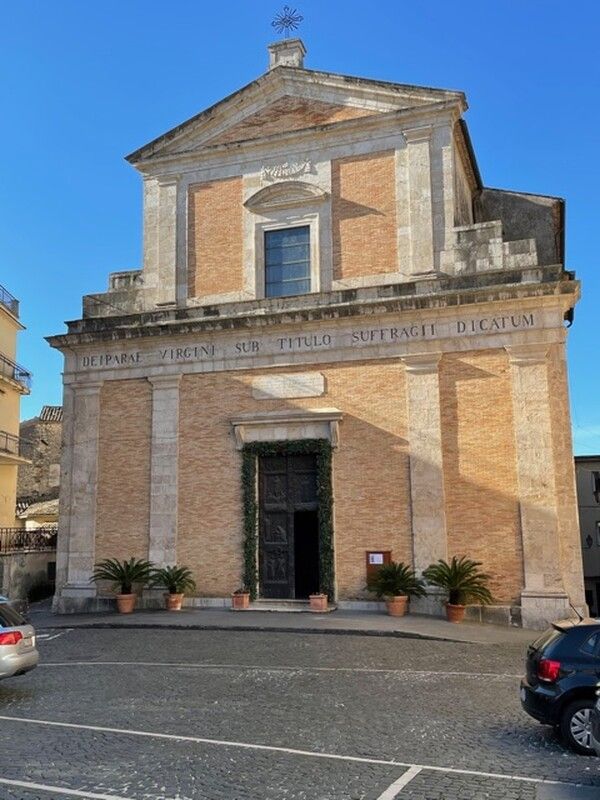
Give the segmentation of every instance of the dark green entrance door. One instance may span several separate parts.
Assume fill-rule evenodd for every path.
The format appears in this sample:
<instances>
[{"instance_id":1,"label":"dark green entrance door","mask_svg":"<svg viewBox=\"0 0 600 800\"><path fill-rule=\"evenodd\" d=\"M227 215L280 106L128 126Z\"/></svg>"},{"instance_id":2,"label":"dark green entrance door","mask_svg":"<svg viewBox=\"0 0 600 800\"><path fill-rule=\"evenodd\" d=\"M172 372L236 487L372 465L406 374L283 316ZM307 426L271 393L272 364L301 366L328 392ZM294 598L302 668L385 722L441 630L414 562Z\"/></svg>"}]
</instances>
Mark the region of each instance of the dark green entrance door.
<instances>
[{"instance_id":1,"label":"dark green entrance door","mask_svg":"<svg viewBox=\"0 0 600 800\"><path fill-rule=\"evenodd\" d=\"M316 476L316 457L312 455L280 455L260 457L259 463L259 592L261 597L283 599L305 598L319 587L318 526L318 510Z\"/></svg>"}]
</instances>

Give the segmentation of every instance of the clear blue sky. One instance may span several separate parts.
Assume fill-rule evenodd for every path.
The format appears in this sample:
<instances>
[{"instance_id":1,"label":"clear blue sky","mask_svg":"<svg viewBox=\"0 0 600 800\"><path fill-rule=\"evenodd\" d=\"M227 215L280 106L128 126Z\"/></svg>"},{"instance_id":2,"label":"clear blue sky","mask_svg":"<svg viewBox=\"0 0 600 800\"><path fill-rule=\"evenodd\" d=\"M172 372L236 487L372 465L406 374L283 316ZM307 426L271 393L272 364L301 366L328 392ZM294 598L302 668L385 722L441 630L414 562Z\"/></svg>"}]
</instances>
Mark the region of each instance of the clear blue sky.
<instances>
[{"instance_id":1,"label":"clear blue sky","mask_svg":"<svg viewBox=\"0 0 600 800\"><path fill-rule=\"evenodd\" d=\"M283 3L250 0L210 3L194 0L24 0L5 2L0 7L0 282L20 298L25 331L20 337L19 361L34 372L34 393L22 403L23 418L35 415L43 404L61 403L61 357L45 343L43 336L63 331L63 320L80 317L82 294L105 290L108 272L139 267L141 259L141 183L123 156L258 76L267 68L266 44L275 39L269 21ZM291 3L306 17L300 32L308 50L307 67L394 81L465 90L470 106L467 118L485 185L563 196L567 202L567 266L583 281L583 295L570 336L570 380L576 453L600 453L598 300L600 289L597 240L599 235L600 15L596 2L537 0L432 2L301 0Z\"/></svg>"}]
</instances>

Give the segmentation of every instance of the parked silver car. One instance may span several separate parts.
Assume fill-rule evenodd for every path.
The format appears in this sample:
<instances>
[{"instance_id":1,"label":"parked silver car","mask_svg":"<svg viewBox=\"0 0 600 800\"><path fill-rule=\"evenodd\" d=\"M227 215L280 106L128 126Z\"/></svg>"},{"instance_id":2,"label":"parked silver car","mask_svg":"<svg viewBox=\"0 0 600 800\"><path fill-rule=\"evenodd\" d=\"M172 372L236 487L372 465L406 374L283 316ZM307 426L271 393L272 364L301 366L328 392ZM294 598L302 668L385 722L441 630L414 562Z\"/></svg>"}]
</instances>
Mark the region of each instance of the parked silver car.
<instances>
[{"instance_id":1,"label":"parked silver car","mask_svg":"<svg viewBox=\"0 0 600 800\"><path fill-rule=\"evenodd\" d=\"M39 660L39 654L36 648L34 628L7 602L3 600L0 604L0 679L21 675L36 667Z\"/></svg>"}]
</instances>

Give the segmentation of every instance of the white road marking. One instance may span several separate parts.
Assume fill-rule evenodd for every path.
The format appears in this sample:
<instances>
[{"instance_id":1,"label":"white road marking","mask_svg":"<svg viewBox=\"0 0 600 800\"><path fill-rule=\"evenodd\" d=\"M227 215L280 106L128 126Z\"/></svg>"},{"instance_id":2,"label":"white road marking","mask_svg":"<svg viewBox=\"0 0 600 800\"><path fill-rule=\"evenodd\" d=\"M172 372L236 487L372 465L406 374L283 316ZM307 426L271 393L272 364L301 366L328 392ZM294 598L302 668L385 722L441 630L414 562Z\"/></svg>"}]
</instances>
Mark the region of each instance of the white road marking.
<instances>
[{"instance_id":1,"label":"white road marking","mask_svg":"<svg viewBox=\"0 0 600 800\"><path fill-rule=\"evenodd\" d=\"M385 790L376 800L394 800L399 794L401 789L403 788L415 778L418 774L422 772L422 768L415 766L411 767Z\"/></svg>"},{"instance_id":2,"label":"white road marking","mask_svg":"<svg viewBox=\"0 0 600 800\"><path fill-rule=\"evenodd\" d=\"M133 798L128 798L121 796L104 794L83 790L78 790L32 782L0 778L0 784L38 791L51 792L58 794L80 798L85 798L88 800L133 800Z\"/></svg>"},{"instance_id":3,"label":"white road marking","mask_svg":"<svg viewBox=\"0 0 600 800\"><path fill-rule=\"evenodd\" d=\"M413 767L423 770L446 773L539 784L571 786L576 784L539 778L431 765L407 763L388 759L380 759L329 753L253 743L164 733L62 722L29 718L24 718L0 715L0 720L4 721L97 732L164 740L175 741L277 753L306 757L385 766L409 768Z\"/></svg>"},{"instance_id":4,"label":"white road marking","mask_svg":"<svg viewBox=\"0 0 600 800\"><path fill-rule=\"evenodd\" d=\"M37 639L40 640L50 641L58 638L72 631L74 629L67 629L61 631L58 633L52 635L47 633L36 634Z\"/></svg>"},{"instance_id":5,"label":"white road marking","mask_svg":"<svg viewBox=\"0 0 600 800\"><path fill-rule=\"evenodd\" d=\"M323 667L315 666L277 666L199 662L194 663L180 662L106 661L68 661L64 662L43 662L39 667L116 666L125 666L165 668L223 669L255 670L269 672L332 672L413 675L443 677L459 677L517 679L521 678L522 674L456 671L438 671L384 668Z\"/></svg>"}]
</instances>

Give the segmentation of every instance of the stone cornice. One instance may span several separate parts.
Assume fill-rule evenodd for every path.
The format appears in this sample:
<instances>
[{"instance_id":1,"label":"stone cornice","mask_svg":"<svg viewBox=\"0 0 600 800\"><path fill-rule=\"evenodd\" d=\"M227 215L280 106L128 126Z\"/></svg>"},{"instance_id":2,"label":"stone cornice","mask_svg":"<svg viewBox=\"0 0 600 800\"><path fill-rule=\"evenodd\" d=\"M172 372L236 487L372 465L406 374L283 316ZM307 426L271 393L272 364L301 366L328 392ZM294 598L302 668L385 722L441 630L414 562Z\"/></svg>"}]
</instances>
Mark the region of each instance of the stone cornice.
<instances>
[{"instance_id":1,"label":"stone cornice","mask_svg":"<svg viewBox=\"0 0 600 800\"><path fill-rule=\"evenodd\" d=\"M508 352L511 363L517 366L529 366L544 363L548 355L549 347L545 344L523 344L506 346L506 351Z\"/></svg>"},{"instance_id":2,"label":"stone cornice","mask_svg":"<svg viewBox=\"0 0 600 800\"><path fill-rule=\"evenodd\" d=\"M466 172L470 188L473 193L479 189L479 184L478 175L476 174L465 136L465 131L458 121L454 128L454 139L461 161Z\"/></svg>"},{"instance_id":3,"label":"stone cornice","mask_svg":"<svg viewBox=\"0 0 600 800\"><path fill-rule=\"evenodd\" d=\"M442 354L441 352L432 352L430 353L406 356L400 357L403 363L407 372L417 374L431 374L437 372Z\"/></svg>"},{"instance_id":4,"label":"stone cornice","mask_svg":"<svg viewBox=\"0 0 600 800\"><path fill-rule=\"evenodd\" d=\"M486 304L505 304L517 301L557 306L564 312L575 305L579 295L579 282L565 279L559 267L543 269L549 273L546 281L539 283L516 283L517 273L512 284L485 283L486 274L456 278L441 278L427 282L427 293L419 294L419 282L396 284L364 290L350 290L303 296L301 301L312 304L299 307L290 304L270 305L264 301L251 301L219 307L164 310L120 317L93 318L71 322L69 333L46 337L51 346L63 350L92 343L184 334L259 330L274 326L302 325L308 321L331 320L417 311L424 315L428 312L437 313L442 309L471 307Z\"/></svg>"},{"instance_id":5,"label":"stone cornice","mask_svg":"<svg viewBox=\"0 0 600 800\"><path fill-rule=\"evenodd\" d=\"M440 99L451 99L459 103L463 111L467 110L468 106L464 92L457 90L412 85L354 76L350 76L338 73L305 69L286 69L283 78L286 84L291 85L303 83L315 84L322 87L337 89L345 93L351 93L358 96L362 94L365 99L372 99L375 95L378 100L385 99L397 103L399 99L425 103L431 101L432 96L436 96Z\"/></svg>"},{"instance_id":6,"label":"stone cornice","mask_svg":"<svg viewBox=\"0 0 600 800\"><path fill-rule=\"evenodd\" d=\"M433 129L433 125L419 125L419 126L403 129L402 133L407 143L412 144L429 141L432 135Z\"/></svg>"},{"instance_id":7,"label":"stone cornice","mask_svg":"<svg viewBox=\"0 0 600 800\"><path fill-rule=\"evenodd\" d=\"M148 380L152 385L155 390L164 389L177 389L181 381L181 375L156 375L154 376L149 376Z\"/></svg>"},{"instance_id":8,"label":"stone cornice","mask_svg":"<svg viewBox=\"0 0 600 800\"><path fill-rule=\"evenodd\" d=\"M338 408L320 408L316 409L292 410L280 412L268 412L243 415L230 420L234 432L237 450L241 450L246 443L253 440L252 433L258 429L275 429L279 432L286 433L285 428L292 428L291 435L282 438L315 438L315 432L312 427L307 432L306 436L298 435L297 430L311 426L325 424L332 447L337 447L339 439L339 424L343 417L343 413Z\"/></svg>"}]
</instances>

